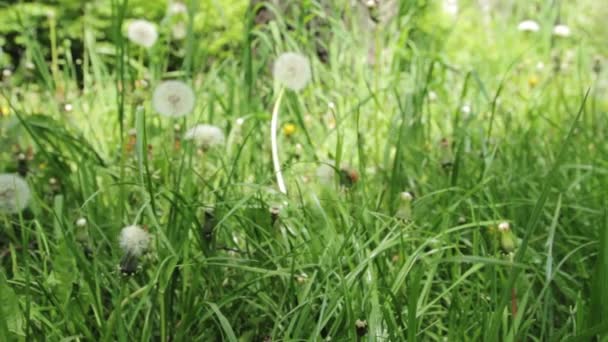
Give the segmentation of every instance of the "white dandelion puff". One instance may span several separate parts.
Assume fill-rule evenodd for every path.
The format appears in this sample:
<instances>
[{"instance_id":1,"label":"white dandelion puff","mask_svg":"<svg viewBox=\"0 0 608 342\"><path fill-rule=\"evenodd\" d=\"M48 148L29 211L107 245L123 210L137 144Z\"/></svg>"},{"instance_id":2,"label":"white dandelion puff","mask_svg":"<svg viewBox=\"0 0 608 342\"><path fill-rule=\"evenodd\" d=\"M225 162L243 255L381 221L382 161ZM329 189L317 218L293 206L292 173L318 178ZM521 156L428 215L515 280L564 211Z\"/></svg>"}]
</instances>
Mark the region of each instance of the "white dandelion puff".
<instances>
[{"instance_id":1,"label":"white dandelion puff","mask_svg":"<svg viewBox=\"0 0 608 342\"><path fill-rule=\"evenodd\" d=\"M171 15L176 15L185 14L188 12L187 7L184 3L175 1L176 2L171 2L168 7L168 14Z\"/></svg>"},{"instance_id":2,"label":"white dandelion puff","mask_svg":"<svg viewBox=\"0 0 608 342\"><path fill-rule=\"evenodd\" d=\"M298 53L288 52L280 55L275 61L273 69L273 73L275 80L282 84L287 88L296 91L303 89L311 80L311 68L308 58Z\"/></svg>"},{"instance_id":3,"label":"white dandelion puff","mask_svg":"<svg viewBox=\"0 0 608 342\"><path fill-rule=\"evenodd\" d=\"M504 221L504 222L499 223L498 228L498 230L504 232L510 230L510 224L508 222Z\"/></svg>"},{"instance_id":4,"label":"white dandelion puff","mask_svg":"<svg viewBox=\"0 0 608 342\"><path fill-rule=\"evenodd\" d=\"M79 227L83 227L87 226L87 219L83 217L81 217L76 220L76 226Z\"/></svg>"},{"instance_id":5,"label":"white dandelion puff","mask_svg":"<svg viewBox=\"0 0 608 342\"><path fill-rule=\"evenodd\" d=\"M0 174L0 212L3 212L11 214L20 212L26 208L31 198L31 192L26 180L15 174Z\"/></svg>"},{"instance_id":6,"label":"white dandelion puff","mask_svg":"<svg viewBox=\"0 0 608 342\"><path fill-rule=\"evenodd\" d=\"M130 21L127 30L127 36L129 40L138 45L148 48L152 47L155 43L158 38L158 33L156 28L154 24L148 21L141 19Z\"/></svg>"},{"instance_id":7,"label":"white dandelion puff","mask_svg":"<svg viewBox=\"0 0 608 342\"><path fill-rule=\"evenodd\" d=\"M188 29L186 23L182 21L181 21L174 24L171 29L172 37L176 40L181 40L187 37Z\"/></svg>"},{"instance_id":8,"label":"white dandelion puff","mask_svg":"<svg viewBox=\"0 0 608 342\"><path fill-rule=\"evenodd\" d=\"M524 32L536 32L540 30L540 26L536 21L532 20L524 20L518 24L518 30Z\"/></svg>"},{"instance_id":9,"label":"white dandelion puff","mask_svg":"<svg viewBox=\"0 0 608 342\"><path fill-rule=\"evenodd\" d=\"M174 80L168 80L159 84L154 91L153 98L153 106L156 111L161 114L168 117L180 117L189 113L193 110L195 102L195 95L191 87L182 81Z\"/></svg>"},{"instance_id":10,"label":"white dandelion puff","mask_svg":"<svg viewBox=\"0 0 608 342\"><path fill-rule=\"evenodd\" d=\"M121 249L127 254L137 257L141 256L143 253L147 251L150 241L150 234L139 226L137 225L131 225L123 228L120 233L119 244Z\"/></svg>"},{"instance_id":11,"label":"white dandelion puff","mask_svg":"<svg viewBox=\"0 0 608 342\"><path fill-rule=\"evenodd\" d=\"M219 127L211 125L203 124L199 124L189 129L185 134L184 139L188 140L192 140L198 145L206 149L225 144L225 136L223 132Z\"/></svg>"},{"instance_id":12,"label":"white dandelion puff","mask_svg":"<svg viewBox=\"0 0 608 342\"><path fill-rule=\"evenodd\" d=\"M566 25L562 24L557 24L559 25L554 26L553 31L553 35L559 37L566 38L571 36L571 32L570 28Z\"/></svg>"}]
</instances>

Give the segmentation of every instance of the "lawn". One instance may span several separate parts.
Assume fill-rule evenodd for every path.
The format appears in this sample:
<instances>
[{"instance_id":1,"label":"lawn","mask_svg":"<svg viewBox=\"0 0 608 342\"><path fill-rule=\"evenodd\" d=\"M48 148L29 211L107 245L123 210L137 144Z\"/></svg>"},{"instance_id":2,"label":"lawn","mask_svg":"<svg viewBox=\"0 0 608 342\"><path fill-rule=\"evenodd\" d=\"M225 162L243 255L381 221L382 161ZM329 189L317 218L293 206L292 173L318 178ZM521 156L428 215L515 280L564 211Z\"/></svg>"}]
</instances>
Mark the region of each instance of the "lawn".
<instances>
[{"instance_id":1,"label":"lawn","mask_svg":"<svg viewBox=\"0 0 608 342\"><path fill-rule=\"evenodd\" d=\"M300 1L196 0L0 1L0 341L608 341L608 27L608 8L601 1L495 0L304 0Z\"/></svg>"}]
</instances>

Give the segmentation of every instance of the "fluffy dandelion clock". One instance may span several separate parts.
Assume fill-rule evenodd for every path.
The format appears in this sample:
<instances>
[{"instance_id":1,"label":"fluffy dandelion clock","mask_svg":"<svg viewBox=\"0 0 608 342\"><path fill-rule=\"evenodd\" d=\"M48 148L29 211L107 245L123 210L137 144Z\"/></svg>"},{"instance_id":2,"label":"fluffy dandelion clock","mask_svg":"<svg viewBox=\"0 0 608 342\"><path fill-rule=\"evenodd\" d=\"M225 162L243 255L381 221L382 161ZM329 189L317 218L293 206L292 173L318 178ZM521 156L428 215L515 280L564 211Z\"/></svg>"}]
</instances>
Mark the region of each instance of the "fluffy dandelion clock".
<instances>
[{"instance_id":1,"label":"fluffy dandelion clock","mask_svg":"<svg viewBox=\"0 0 608 342\"><path fill-rule=\"evenodd\" d=\"M553 29L553 34L554 36L566 38L570 36L571 35L571 31L569 27L568 26L563 24L558 24L560 25L556 25Z\"/></svg>"},{"instance_id":2,"label":"fluffy dandelion clock","mask_svg":"<svg viewBox=\"0 0 608 342\"><path fill-rule=\"evenodd\" d=\"M211 125L203 124L199 124L189 129L185 134L184 139L188 140L192 140L204 149L208 149L217 146L225 144L225 136L223 132L219 127Z\"/></svg>"},{"instance_id":3,"label":"fluffy dandelion clock","mask_svg":"<svg viewBox=\"0 0 608 342\"><path fill-rule=\"evenodd\" d=\"M31 198L31 193L27 182L19 176L15 174L0 174L0 212L9 213L17 213L23 210L28 204Z\"/></svg>"},{"instance_id":4,"label":"fluffy dandelion clock","mask_svg":"<svg viewBox=\"0 0 608 342\"><path fill-rule=\"evenodd\" d=\"M311 80L311 68L308 58L298 53L288 52L280 55L274 63L273 72L275 80L282 84L287 88L296 91L303 89Z\"/></svg>"},{"instance_id":5,"label":"fluffy dandelion clock","mask_svg":"<svg viewBox=\"0 0 608 342\"><path fill-rule=\"evenodd\" d=\"M139 226L135 225L131 225L123 228L120 233L119 244L122 250L127 254L137 257L141 256L148 248L150 241L150 236L148 232Z\"/></svg>"},{"instance_id":6,"label":"fluffy dandelion clock","mask_svg":"<svg viewBox=\"0 0 608 342\"><path fill-rule=\"evenodd\" d=\"M192 88L182 81L174 80L168 80L159 84L154 91L153 98L153 106L156 111L162 115L170 117L181 117L191 112L195 103L195 96Z\"/></svg>"},{"instance_id":7,"label":"fluffy dandelion clock","mask_svg":"<svg viewBox=\"0 0 608 342\"><path fill-rule=\"evenodd\" d=\"M158 33L156 28L154 24L148 21L141 19L134 20L128 25L127 32L127 36L129 40L138 45L148 48L152 47L155 43L158 38Z\"/></svg>"},{"instance_id":8,"label":"fluffy dandelion clock","mask_svg":"<svg viewBox=\"0 0 608 342\"><path fill-rule=\"evenodd\" d=\"M539 31L540 27L538 23L536 21L532 20L527 20L520 22L518 25L518 30L524 32L535 32Z\"/></svg>"}]
</instances>

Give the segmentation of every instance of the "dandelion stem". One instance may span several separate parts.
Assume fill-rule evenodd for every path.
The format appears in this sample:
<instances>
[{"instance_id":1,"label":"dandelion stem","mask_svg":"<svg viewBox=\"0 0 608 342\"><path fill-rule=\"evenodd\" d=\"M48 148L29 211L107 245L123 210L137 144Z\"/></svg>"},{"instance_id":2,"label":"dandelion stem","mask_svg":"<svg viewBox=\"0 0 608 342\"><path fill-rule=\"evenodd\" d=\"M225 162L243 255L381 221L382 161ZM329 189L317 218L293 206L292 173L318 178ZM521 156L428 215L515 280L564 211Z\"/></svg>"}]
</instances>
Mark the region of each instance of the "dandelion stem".
<instances>
[{"instance_id":1,"label":"dandelion stem","mask_svg":"<svg viewBox=\"0 0 608 342\"><path fill-rule=\"evenodd\" d=\"M281 167L278 154L278 145L277 140L278 122L279 110L281 102L282 97L284 92L284 88L280 89L277 99L274 105L273 110L271 122L271 136L272 154L273 164L279 190L282 194L287 194L286 186L285 185L281 170Z\"/></svg>"}]
</instances>

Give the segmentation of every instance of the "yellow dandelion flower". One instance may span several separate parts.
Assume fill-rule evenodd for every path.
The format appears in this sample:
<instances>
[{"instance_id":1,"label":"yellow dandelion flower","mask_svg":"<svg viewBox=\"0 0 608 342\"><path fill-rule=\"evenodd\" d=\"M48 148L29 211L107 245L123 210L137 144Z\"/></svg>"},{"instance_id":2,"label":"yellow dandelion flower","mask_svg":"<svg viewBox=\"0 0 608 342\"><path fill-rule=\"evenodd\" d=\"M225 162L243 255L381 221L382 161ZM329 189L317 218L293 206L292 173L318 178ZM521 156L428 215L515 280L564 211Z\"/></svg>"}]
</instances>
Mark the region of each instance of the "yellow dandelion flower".
<instances>
[{"instance_id":1,"label":"yellow dandelion flower","mask_svg":"<svg viewBox=\"0 0 608 342\"><path fill-rule=\"evenodd\" d=\"M539 81L538 77L535 75L533 75L529 77L528 81L528 85L532 88L536 87L538 85Z\"/></svg>"},{"instance_id":2,"label":"yellow dandelion flower","mask_svg":"<svg viewBox=\"0 0 608 342\"><path fill-rule=\"evenodd\" d=\"M0 107L0 112L1 116L8 116L10 113L10 109L8 105L2 105L4 106Z\"/></svg>"},{"instance_id":3,"label":"yellow dandelion flower","mask_svg":"<svg viewBox=\"0 0 608 342\"><path fill-rule=\"evenodd\" d=\"M296 127L294 124L288 123L283 126L283 131L285 135L286 136L288 137L292 135L296 132Z\"/></svg>"}]
</instances>

